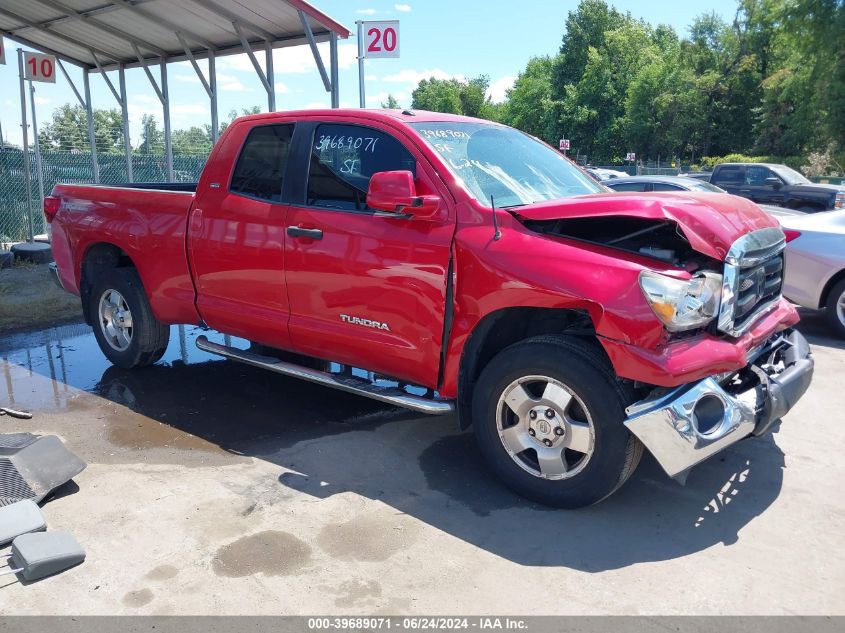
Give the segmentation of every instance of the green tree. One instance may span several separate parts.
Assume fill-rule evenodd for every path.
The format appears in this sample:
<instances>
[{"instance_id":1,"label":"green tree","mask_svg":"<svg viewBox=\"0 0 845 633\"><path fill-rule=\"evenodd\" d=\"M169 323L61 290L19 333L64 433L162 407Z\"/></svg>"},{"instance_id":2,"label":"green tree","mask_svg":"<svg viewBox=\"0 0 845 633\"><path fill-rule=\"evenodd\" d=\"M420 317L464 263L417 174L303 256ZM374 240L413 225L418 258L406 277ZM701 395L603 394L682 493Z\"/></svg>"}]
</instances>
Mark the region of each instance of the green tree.
<instances>
[{"instance_id":1,"label":"green tree","mask_svg":"<svg viewBox=\"0 0 845 633\"><path fill-rule=\"evenodd\" d=\"M462 114L462 108L460 96L462 85L457 79L441 80L433 78L421 80L412 93L411 109L417 109L456 114Z\"/></svg>"},{"instance_id":2,"label":"green tree","mask_svg":"<svg viewBox=\"0 0 845 633\"><path fill-rule=\"evenodd\" d=\"M259 114L262 112L260 106L254 105L254 106L242 108L239 115L237 108L230 110L228 114L228 118L219 124L219 132L218 136L223 133L226 129L234 120L240 116L245 116ZM212 126L206 125L205 127L208 133L209 139L211 136L210 131Z\"/></svg>"},{"instance_id":3,"label":"green tree","mask_svg":"<svg viewBox=\"0 0 845 633\"><path fill-rule=\"evenodd\" d=\"M206 125L202 127L194 126L185 130L175 130L172 134L172 146L174 154L187 155L207 155L212 150L212 142L210 133L211 125Z\"/></svg>"},{"instance_id":4,"label":"green tree","mask_svg":"<svg viewBox=\"0 0 845 633\"><path fill-rule=\"evenodd\" d=\"M163 154L165 151L164 132L158 127L158 123L154 116L150 114L145 114L142 116L141 129L141 137L142 141L135 149L136 153L145 155L154 154Z\"/></svg>"},{"instance_id":5,"label":"green tree","mask_svg":"<svg viewBox=\"0 0 845 633\"><path fill-rule=\"evenodd\" d=\"M396 109L400 107L398 100L391 94L388 93L387 100L381 103L381 107L385 109Z\"/></svg>"},{"instance_id":6,"label":"green tree","mask_svg":"<svg viewBox=\"0 0 845 633\"><path fill-rule=\"evenodd\" d=\"M50 121L39 130L39 139L42 149L61 151L89 151L88 124L86 110L80 105L64 104L53 111ZM99 153L115 153L124 151L123 141L122 118L120 111L115 109L112 110L93 110L95 144Z\"/></svg>"},{"instance_id":7,"label":"green tree","mask_svg":"<svg viewBox=\"0 0 845 633\"><path fill-rule=\"evenodd\" d=\"M489 119L497 119L500 109L492 103L486 93L489 86L489 76L482 75L466 81L455 79L444 80L433 78L421 80L416 88L412 93L412 108L417 109L456 114Z\"/></svg>"},{"instance_id":8,"label":"green tree","mask_svg":"<svg viewBox=\"0 0 845 633\"><path fill-rule=\"evenodd\" d=\"M507 93L507 99L502 107L501 120L508 125L518 128L551 143L557 143L555 137L557 130L552 92L552 73L556 60L547 56L531 58L524 71L519 74L513 86Z\"/></svg>"}]
</instances>

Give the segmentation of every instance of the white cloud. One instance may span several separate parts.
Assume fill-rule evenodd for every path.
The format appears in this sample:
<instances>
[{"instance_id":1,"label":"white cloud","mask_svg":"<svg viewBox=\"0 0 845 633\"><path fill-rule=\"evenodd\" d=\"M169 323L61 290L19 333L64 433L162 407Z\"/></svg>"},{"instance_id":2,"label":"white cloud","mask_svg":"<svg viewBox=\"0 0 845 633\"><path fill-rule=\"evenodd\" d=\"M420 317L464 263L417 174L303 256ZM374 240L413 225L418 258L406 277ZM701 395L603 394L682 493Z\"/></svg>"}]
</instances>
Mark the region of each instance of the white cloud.
<instances>
[{"instance_id":1,"label":"white cloud","mask_svg":"<svg viewBox=\"0 0 845 633\"><path fill-rule=\"evenodd\" d=\"M50 103L51 99L48 98L35 95L34 100L36 105L45 105Z\"/></svg>"},{"instance_id":2,"label":"white cloud","mask_svg":"<svg viewBox=\"0 0 845 633\"><path fill-rule=\"evenodd\" d=\"M376 9L372 8L367 8L365 9L358 9L354 12L357 14L366 15L373 15L377 13Z\"/></svg>"},{"instance_id":3,"label":"white cloud","mask_svg":"<svg viewBox=\"0 0 845 633\"><path fill-rule=\"evenodd\" d=\"M493 103L500 103L504 101L506 97L506 91L512 88L516 79L516 76L504 76L493 82L489 87L486 93Z\"/></svg>"},{"instance_id":4,"label":"white cloud","mask_svg":"<svg viewBox=\"0 0 845 633\"><path fill-rule=\"evenodd\" d=\"M242 92L251 91L242 83L238 77L225 73L217 73L218 89L222 91L233 92ZM174 74L173 78L177 81L188 83L201 84L199 77L195 74Z\"/></svg>"},{"instance_id":5,"label":"white cloud","mask_svg":"<svg viewBox=\"0 0 845 633\"><path fill-rule=\"evenodd\" d=\"M177 118L192 116L203 116L207 117L210 116L210 112L207 106L199 104L171 104L170 111L171 109L171 115Z\"/></svg>"},{"instance_id":6,"label":"white cloud","mask_svg":"<svg viewBox=\"0 0 845 633\"><path fill-rule=\"evenodd\" d=\"M281 82L276 82L274 87L277 94L287 94L292 92L289 86Z\"/></svg>"},{"instance_id":7,"label":"white cloud","mask_svg":"<svg viewBox=\"0 0 845 633\"><path fill-rule=\"evenodd\" d=\"M298 46L281 49L274 49L273 60L275 74L301 74L316 71L317 67L309 46ZM230 71L255 73L254 67L246 54L227 56L219 60L218 66ZM338 64L340 69L347 69L353 67L357 62L357 44L340 44L338 48ZM328 72L329 60L329 43L319 43L318 49ZM263 63L263 56L258 56L259 61Z\"/></svg>"},{"instance_id":8,"label":"white cloud","mask_svg":"<svg viewBox=\"0 0 845 633\"><path fill-rule=\"evenodd\" d=\"M403 12L411 12L412 8L409 4L395 4L394 7L396 11Z\"/></svg>"},{"instance_id":9,"label":"white cloud","mask_svg":"<svg viewBox=\"0 0 845 633\"><path fill-rule=\"evenodd\" d=\"M382 81L393 83L403 83L415 87L421 80L433 78L441 80L446 80L454 78L464 82L465 78L463 75L457 75L448 73L440 69L436 69L420 71L412 69L404 69L397 73L385 76Z\"/></svg>"},{"instance_id":10,"label":"white cloud","mask_svg":"<svg viewBox=\"0 0 845 633\"><path fill-rule=\"evenodd\" d=\"M365 74L365 76L364 77L366 81L378 81L378 76L370 74Z\"/></svg>"}]
</instances>

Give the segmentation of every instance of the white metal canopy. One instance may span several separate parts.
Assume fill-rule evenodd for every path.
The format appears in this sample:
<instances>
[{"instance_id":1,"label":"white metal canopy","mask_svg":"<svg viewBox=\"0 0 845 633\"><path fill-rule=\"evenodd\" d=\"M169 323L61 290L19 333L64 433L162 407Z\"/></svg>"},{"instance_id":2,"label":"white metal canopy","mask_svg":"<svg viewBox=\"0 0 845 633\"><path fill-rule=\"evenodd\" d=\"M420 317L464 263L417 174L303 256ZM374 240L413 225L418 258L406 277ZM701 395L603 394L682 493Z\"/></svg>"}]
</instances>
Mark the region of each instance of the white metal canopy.
<instances>
[{"instance_id":1,"label":"white metal canopy","mask_svg":"<svg viewBox=\"0 0 845 633\"><path fill-rule=\"evenodd\" d=\"M56 56L61 70L87 114L94 180L99 181L89 82L90 72L100 73L122 111L127 166L130 182L132 178L132 161L128 130L128 107L124 73L127 68L142 67L162 105L164 117L165 150L169 177L173 179L173 170L167 68L169 62L189 61L209 97L211 108L212 140L216 141L218 130L216 56L247 53L267 95L269 111L276 108L272 49L282 47L309 44L326 91L330 93L332 108L339 106L337 39L350 37L350 30L303 0L0 0L0 34L13 41ZM83 69L84 98L73 82L61 62L76 64ZM323 40L330 43L328 73L317 46ZM118 70L119 88L115 87L107 72ZM198 63L200 59L208 59L208 73L204 74ZM256 51L265 53L263 69L256 56ZM27 145L24 107L24 150ZM155 66L159 67L159 79L152 74ZM24 91L22 75L21 80L22 101Z\"/></svg>"},{"instance_id":2,"label":"white metal canopy","mask_svg":"<svg viewBox=\"0 0 845 633\"><path fill-rule=\"evenodd\" d=\"M0 0L0 31L8 38L93 70L100 66L105 70L115 69L121 64L130 67L141 65L135 47L148 60L184 61L189 58L182 43L187 42L196 57L205 57L210 50L218 56L246 52L235 24L246 34L250 49L261 49L268 43L274 48L310 43L309 32L315 41L328 41L333 33L342 39L351 35L348 29L302 0Z\"/></svg>"}]
</instances>

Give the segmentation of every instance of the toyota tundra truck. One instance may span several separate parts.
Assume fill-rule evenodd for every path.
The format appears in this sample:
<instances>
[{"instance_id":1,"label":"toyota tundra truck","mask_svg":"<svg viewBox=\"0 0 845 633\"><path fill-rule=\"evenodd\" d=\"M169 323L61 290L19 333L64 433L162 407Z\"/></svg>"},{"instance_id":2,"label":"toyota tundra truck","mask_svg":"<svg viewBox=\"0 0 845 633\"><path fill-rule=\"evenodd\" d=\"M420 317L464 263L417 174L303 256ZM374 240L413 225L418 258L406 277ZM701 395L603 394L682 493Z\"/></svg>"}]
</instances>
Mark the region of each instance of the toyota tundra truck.
<instances>
[{"instance_id":1,"label":"toyota tundra truck","mask_svg":"<svg viewBox=\"0 0 845 633\"><path fill-rule=\"evenodd\" d=\"M250 342L225 346L200 335L196 344L207 352L427 414L455 414L461 428L473 427L479 449L496 477L523 496L551 506L574 508L598 502L622 486L647 449L669 476L682 480L693 466L744 439L766 434L808 389L814 369L808 343L794 328L798 313L781 295L785 238L777 223L748 200L717 193L622 194L609 192L551 147L524 133L492 122L431 112L335 109L262 114L238 119L221 135L197 184L57 185L44 203L52 229L57 281L78 296L104 356L122 368L141 368L162 358L172 324L196 324Z\"/></svg>"}]
</instances>

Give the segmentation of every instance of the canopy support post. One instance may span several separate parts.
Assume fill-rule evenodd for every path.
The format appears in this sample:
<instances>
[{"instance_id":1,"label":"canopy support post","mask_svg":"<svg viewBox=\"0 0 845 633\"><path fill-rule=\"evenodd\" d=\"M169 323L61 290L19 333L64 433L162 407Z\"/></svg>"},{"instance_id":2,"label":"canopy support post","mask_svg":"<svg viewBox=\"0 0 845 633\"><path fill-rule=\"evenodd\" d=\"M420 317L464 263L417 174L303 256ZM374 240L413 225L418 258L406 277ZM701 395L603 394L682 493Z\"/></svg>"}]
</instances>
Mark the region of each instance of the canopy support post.
<instances>
[{"instance_id":1,"label":"canopy support post","mask_svg":"<svg viewBox=\"0 0 845 633\"><path fill-rule=\"evenodd\" d=\"M83 68L83 81L88 132L91 156L92 168L92 172L94 183L100 184L100 174L97 155L96 143L90 87L90 72L88 68Z\"/></svg>"},{"instance_id":2,"label":"canopy support post","mask_svg":"<svg viewBox=\"0 0 845 633\"><path fill-rule=\"evenodd\" d=\"M303 11L299 10L298 12L303 29L322 80L326 91L331 93L331 84L310 25ZM335 38L336 34L332 33Z\"/></svg>"},{"instance_id":3,"label":"canopy support post","mask_svg":"<svg viewBox=\"0 0 845 633\"><path fill-rule=\"evenodd\" d=\"M337 33L332 32L330 38L330 68L331 78L330 82L331 88L331 108L339 108L339 77L338 46L338 38Z\"/></svg>"},{"instance_id":4,"label":"canopy support post","mask_svg":"<svg viewBox=\"0 0 845 633\"><path fill-rule=\"evenodd\" d=\"M216 144L219 137L219 124L218 105L217 82L215 54L213 50L209 52L208 62L209 68L211 96L210 100L211 118L211 124L212 128L211 135L212 144Z\"/></svg>"},{"instance_id":5,"label":"canopy support post","mask_svg":"<svg viewBox=\"0 0 845 633\"><path fill-rule=\"evenodd\" d=\"M129 133L128 101L125 77L125 64L119 65L119 82L121 99L120 102L122 113L122 125L127 168L127 177L129 183L134 182L134 178L132 156L132 150Z\"/></svg>"},{"instance_id":6,"label":"canopy support post","mask_svg":"<svg viewBox=\"0 0 845 633\"><path fill-rule=\"evenodd\" d=\"M267 67L267 73L262 69L252 49L252 45L248 41L245 36L241 27L238 22L232 22L233 27L240 40L242 46L249 58L258 77L267 93L268 99L268 107L270 111L275 111L275 94L273 82L273 71L272 48L270 43L266 41L265 51Z\"/></svg>"},{"instance_id":7,"label":"canopy support post","mask_svg":"<svg viewBox=\"0 0 845 633\"><path fill-rule=\"evenodd\" d=\"M25 77L23 55L23 49L17 48L19 69L21 109L22 133L23 162L27 200L28 220L28 242L34 242L34 227L33 218L32 197L30 181L31 178L28 143L28 130L26 106Z\"/></svg>"},{"instance_id":8,"label":"canopy support post","mask_svg":"<svg viewBox=\"0 0 845 633\"><path fill-rule=\"evenodd\" d=\"M160 62L161 80L161 85L164 121L165 149L166 166L168 175L168 180L172 182L175 181L171 132L170 106L168 86L167 67L166 59L162 58Z\"/></svg>"},{"instance_id":9,"label":"canopy support post","mask_svg":"<svg viewBox=\"0 0 845 633\"><path fill-rule=\"evenodd\" d=\"M268 85L268 109L271 113L276 110L275 82L274 75L273 53L272 44L270 41L265 41L265 47L266 69Z\"/></svg>"},{"instance_id":10,"label":"canopy support post","mask_svg":"<svg viewBox=\"0 0 845 633\"><path fill-rule=\"evenodd\" d=\"M151 72L148 61L142 56L138 47L133 42L132 44L134 51L163 107L166 167L169 181L175 180L175 176L173 168L173 162L170 113L170 107L167 80L167 60L163 56L159 61L161 81L161 87L156 81Z\"/></svg>"}]
</instances>

